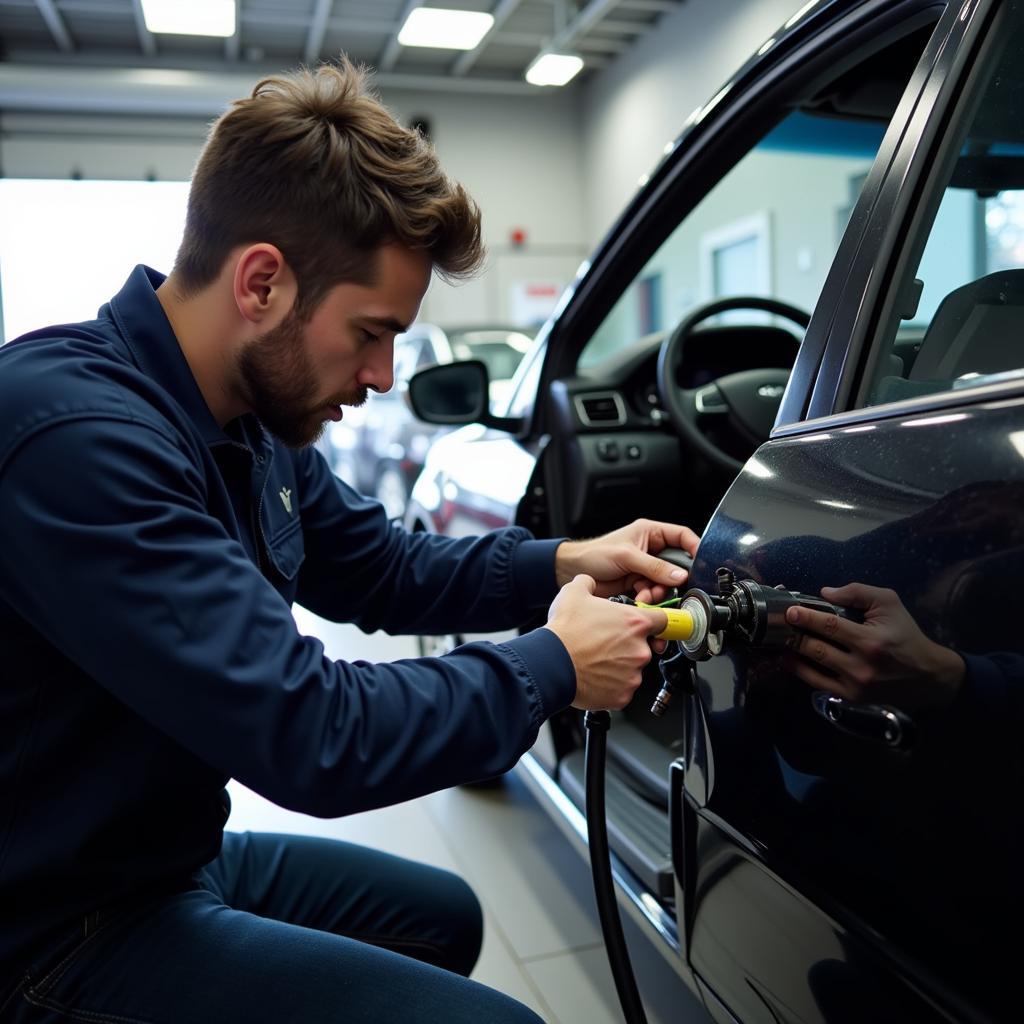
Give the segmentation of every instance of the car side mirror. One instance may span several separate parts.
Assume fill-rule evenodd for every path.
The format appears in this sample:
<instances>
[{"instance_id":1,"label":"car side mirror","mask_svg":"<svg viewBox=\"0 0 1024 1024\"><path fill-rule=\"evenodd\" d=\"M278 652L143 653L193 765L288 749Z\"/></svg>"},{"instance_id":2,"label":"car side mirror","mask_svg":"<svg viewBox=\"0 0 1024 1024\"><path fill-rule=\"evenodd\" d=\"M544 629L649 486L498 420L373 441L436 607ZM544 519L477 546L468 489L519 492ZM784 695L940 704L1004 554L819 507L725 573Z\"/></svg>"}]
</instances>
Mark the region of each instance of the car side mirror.
<instances>
[{"instance_id":1,"label":"car side mirror","mask_svg":"<svg viewBox=\"0 0 1024 1024\"><path fill-rule=\"evenodd\" d=\"M407 399L416 416L428 423L439 425L464 425L476 423L514 433L518 432L523 426L522 418L493 416L489 410L489 374L486 366L481 360L468 360L431 366L416 373L408 381Z\"/></svg>"}]
</instances>

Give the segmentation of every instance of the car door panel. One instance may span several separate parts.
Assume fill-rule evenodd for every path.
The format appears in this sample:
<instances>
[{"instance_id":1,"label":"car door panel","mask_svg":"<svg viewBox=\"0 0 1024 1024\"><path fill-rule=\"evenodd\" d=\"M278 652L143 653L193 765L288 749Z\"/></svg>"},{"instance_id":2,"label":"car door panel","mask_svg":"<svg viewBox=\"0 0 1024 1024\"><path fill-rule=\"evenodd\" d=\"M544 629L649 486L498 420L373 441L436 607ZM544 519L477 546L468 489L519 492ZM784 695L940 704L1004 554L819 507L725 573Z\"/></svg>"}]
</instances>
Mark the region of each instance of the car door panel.
<instances>
[{"instance_id":1,"label":"car door panel","mask_svg":"<svg viewBox=\"0 0 1024 1024\"><path fill-rule=\"evenodd\" d=\"M1023 902L1015 862L1020 840L1018 723L984 717L985 703L969 690L952 711L920 714L914 746L902 751L840 730L815 710L811 689L787 672L778 652L735 647L699 666L696 693L690 698L691 733L706 732L699 751L692 740L686 791L697 812L697 870L691 899L690 960L700 977L741 1020L884 1020L983 1019L1006 995L1007 979L997 966L1007 955L992 939L994 926L1012 927ZM959 411L899 416L766 443L737 479L706 530L693 576L693 585L713 589L715 569L726 565L739 577L817 595L822 587L858 582L894 590L926 636L978 660L980 676L994 663L1008 687L1020 686L1017 616L999 597L1006 574L1024 566L1024 469L1020 449L1024 398L966 406ZM845 991L869 1001L841 1003ZM869 1016L858 1015L855 1006L880 1008ZM978 727L966 735L959 726L968 719Z\"/></svg>"}]
</instances>

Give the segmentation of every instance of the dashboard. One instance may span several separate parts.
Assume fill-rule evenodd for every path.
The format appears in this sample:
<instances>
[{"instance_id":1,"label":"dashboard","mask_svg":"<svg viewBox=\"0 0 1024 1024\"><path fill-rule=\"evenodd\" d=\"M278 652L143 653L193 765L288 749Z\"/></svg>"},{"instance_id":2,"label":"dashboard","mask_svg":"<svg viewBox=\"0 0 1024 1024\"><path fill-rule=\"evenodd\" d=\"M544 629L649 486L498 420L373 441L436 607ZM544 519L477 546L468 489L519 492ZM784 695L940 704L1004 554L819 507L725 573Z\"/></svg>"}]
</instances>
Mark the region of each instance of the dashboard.
<instances>
[{"instance_id":1,"label":"dashboard","mask_svg":"<svg viewBox=\"0 0 1024 1024\"><path fill-rule=\"evenodd\" d=\"M552 440L567 529L582 535L598 532L639 516L702 524L708 518L732 478L687 448L675 431L665 411L657 383L659 349L669 332L660 332L643 337L625 349L552 384ZM746 324L717 324L699 328L689 338L675 377L678 388L695 389L729 374L757 367L791 368L800 341L793 332L769 325L750 326L750 314L744 314ZM743 460L750 454L730 432L725 417L709 417L708 430L716 442Z\"/></svg>"}]
</instances>

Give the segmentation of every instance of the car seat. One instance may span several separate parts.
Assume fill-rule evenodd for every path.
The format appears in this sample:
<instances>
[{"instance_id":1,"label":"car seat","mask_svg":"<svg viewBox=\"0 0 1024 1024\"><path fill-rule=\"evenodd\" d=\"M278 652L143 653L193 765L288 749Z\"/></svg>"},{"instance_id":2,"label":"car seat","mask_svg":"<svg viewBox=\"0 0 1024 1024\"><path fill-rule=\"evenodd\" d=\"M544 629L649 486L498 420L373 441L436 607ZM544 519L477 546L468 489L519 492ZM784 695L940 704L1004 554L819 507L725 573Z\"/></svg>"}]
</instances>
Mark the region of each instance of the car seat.
<instances>
[{"instance_id":1,"label":"car seat","mask_svg":"<svg viewBox=\"0 0 1024 1024\"><path fill-rule=\"evenodd\" d=\"M875 402L885 402L952 389L964 375L985 375L1024 368L1024 268L996 271L951 291L940 303L923 338L907 379L883 376L876 389Z\"/></svg>"},{"instance_id":2,"label":"car seat","mask_svg":"<svg viewBox=\"0 0 1024 1024\"><path fill-rule=\"evenodd\" d=\"M1020 344L1024 333L1024 269L1011 269L992 273L952 291L941 302L925 335L910 374L910 380L932 379L952 382L967 373L988 374L1024 367L1024 347Z\"/></svg>"}]
</instances>

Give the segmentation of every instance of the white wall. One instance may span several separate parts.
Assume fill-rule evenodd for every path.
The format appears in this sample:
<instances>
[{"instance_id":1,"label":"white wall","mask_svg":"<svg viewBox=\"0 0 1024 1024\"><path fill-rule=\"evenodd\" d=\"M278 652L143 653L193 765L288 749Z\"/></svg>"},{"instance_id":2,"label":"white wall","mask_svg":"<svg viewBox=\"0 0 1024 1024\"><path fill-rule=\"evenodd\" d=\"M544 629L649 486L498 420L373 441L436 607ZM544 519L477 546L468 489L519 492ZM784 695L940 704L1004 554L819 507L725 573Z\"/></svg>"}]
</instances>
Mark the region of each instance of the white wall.
<instances>
[{"instance_id":1,"label":"white wall","mask_svg":"<svg viewBox=\"0 0 1024 1024\"><path fill-rule=\"evenodd\" d=\"M424 318L446 323L512 318L512 291L516 282L535 281L567 285L589 250L584 222L581 180L584 176L578 128L578 95L572 91L555 90L537 97L477 97L449 94L415 97L397 93L384 95L385 101L404 120L425 113L431 122L434 142L446 172L463 183L481 206L485 241L490 251L487 273L479 280L453 289L435 281L424 303ZM517 228L525 232L526 242L520 247L510 243L510 232Z\"/></svg>"},{"instance_id":2,"label":"white wall","mask_svg":"<svg viewBox=\"0 0 1024 1024\"><path fill-rule=\"evenodd\" d=\"M483 210L484 237L490 252L487 272L479 279L453 288L437 280L431 287L420 315L446 323L509 320L513 314L512 291L518 281L569 283L588 249L584 227L577 107L578 97L571 92L556 91L537 97L386 93L384 100L399 117L426 116L431 123L434 140L445 171L465 185ZM205 136L207 124L199 119L79 116L18 113L0 118L0 168L5 176L133 180L187 180ZM525 231L526 243L514 247L508 240L513 227ZM126 268L134 264L132 253L125 253Z\"/></svg>"},{"instance_id":3,"label":"white wall","mask_svg":"<svg viewBox=\"0 0 1024 1024\"><path fill-rule=\"evenodd\" d=\"M583 86L581 155L585 169L585 224L591 246L600 240L636 189L639 178L651 170L661 158L665 144L677 136L688 114L711 98L756 49L802 6L802 0L686 0L677 11L665 16L654 30Z\"/></svg>"}]
</instances>

